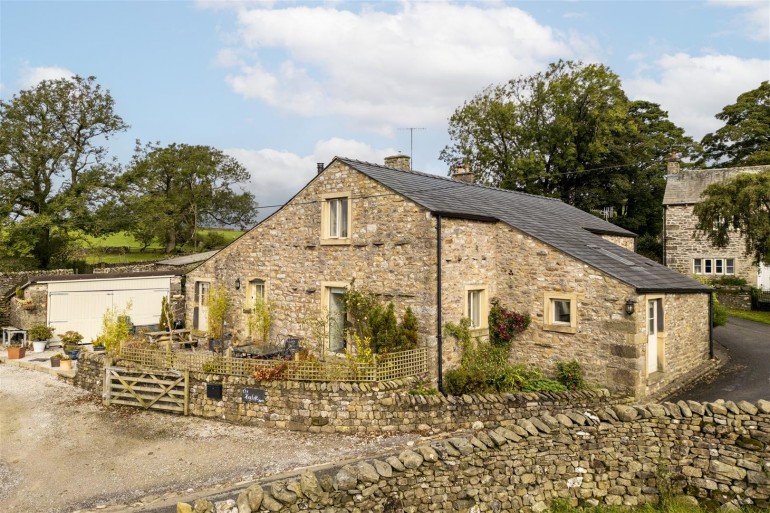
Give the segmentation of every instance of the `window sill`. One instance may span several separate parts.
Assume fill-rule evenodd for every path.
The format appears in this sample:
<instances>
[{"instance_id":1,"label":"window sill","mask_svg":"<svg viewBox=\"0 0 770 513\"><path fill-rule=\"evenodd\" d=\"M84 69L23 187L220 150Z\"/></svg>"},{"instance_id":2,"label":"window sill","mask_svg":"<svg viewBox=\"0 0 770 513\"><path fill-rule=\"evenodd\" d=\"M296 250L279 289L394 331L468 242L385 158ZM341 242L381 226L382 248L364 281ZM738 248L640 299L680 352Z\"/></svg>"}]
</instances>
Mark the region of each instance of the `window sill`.
<instances>
[{"instance_id":1,"label":"window sill","mask_svg":"<svg viewBox=\"0 0 770 513\"><path fill-rule=\"evenodd\" d=\"M320 245L325 245L329 246L338 245L351 245L351 238L321 238L320 241Z\"/></svg>"},{"instance_id":2,"label":"window sill","mask_svg":"<svg viewBox=\"0 0 770 513\"><path fill-rule=\"evenodd\" d=\"M472 326L469 330L471 336L476 337L484 337L489 335L489 328L487 327L479 327L473 328Z\"/></svg>"},{"instance_id":3,"label":"window sill","mask_svg":"<svg viewBox=\"0 0 770 513\"><path fill-rule=\"evenodd\" d=\"M546 324L542 326L544 331L552 331L562 333L574 334L577 332L577 328L573 326L568 325Z\"/></svg>"}]
</instances>

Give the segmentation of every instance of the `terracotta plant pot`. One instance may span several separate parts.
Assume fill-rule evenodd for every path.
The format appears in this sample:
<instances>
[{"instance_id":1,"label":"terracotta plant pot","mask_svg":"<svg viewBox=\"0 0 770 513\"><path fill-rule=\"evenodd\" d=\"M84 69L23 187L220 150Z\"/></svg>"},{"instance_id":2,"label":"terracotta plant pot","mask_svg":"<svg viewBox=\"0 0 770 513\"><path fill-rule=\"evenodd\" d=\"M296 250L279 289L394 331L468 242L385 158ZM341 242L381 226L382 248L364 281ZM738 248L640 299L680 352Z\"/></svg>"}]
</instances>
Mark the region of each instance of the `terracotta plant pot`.
<instances>
[{"instance_id":1,"label":"terracotta plant pot","mask_svg":"<svg viewBox=\"0 0 770 513\"><path fill-rule=\"evenodd\" d=\"M72 360L61 360L60 363L60 369L63 370L71 370L72 368Z\"/></svg>"},{"instance_id":2,"label":"terracotta plant pot","mask_svg":"<svg viewBox=\"0 0 770 513\"><path fill-rule=\"evenodd\" d=\"M26 352L26 348L19 346L11 346L7 348L8 354L8 359L20 359L24 357Z\"/></svg>"}]
</instances>

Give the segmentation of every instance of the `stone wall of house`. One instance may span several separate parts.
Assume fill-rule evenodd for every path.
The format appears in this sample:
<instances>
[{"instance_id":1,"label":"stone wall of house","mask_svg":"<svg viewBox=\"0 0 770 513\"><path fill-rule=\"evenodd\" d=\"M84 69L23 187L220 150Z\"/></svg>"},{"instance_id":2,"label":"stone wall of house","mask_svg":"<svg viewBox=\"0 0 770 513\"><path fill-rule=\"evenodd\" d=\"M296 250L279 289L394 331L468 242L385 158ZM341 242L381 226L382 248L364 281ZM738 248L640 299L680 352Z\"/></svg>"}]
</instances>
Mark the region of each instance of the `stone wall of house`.
<instances>
[{"instance_id":1,"label":"stone wall of house","mask_svg":"<svg viewBox=\"0 0 770 513\"><path fill-rule=\"evenodd\" d=\"M418 318L421 342L430 346L435 342L435 220L424 209L383 187L338 161L315 178L287 205L188 275L186 290L188 326L192 326L195 303L195 282L200 280L225 285L234 303L228 323L240 339L247 338L248 282L253 279L265 280L267 299L274 304L274 324L271 331L272 340L279 341L291 335L305 338L304 344L320 354L322 348L312 326L326 318L322 306L324 286L333 283L343 285L351 283L381 295L384 300L393 300L399 317L409 305ZM321 242L321 213L324 194L350 193L352 218L350 244L326 245ZM234 285L237 279L242 285L237 291Z\"/></svg>"},{"instance_id":2,"label":"stone wall of house","mask_svg":"<svg viewBox=\"0 0 770 513\"><path fill-rule=\"evenodd\" d=\"M47 316L47 303L48 297L46 284L32 284L25 289L24 294L24 300L31 300L34 307L30 309L14 298L10 300L9 319L11 325L23 329L29 329L37 325L47 325L48 321Z\"/></svg>"},{"instance_id":3,"label":"stone wall of house","mask_svg":"<svg viewBox=\"0 0 770 513\"><path fill-rule=\"evenodd\" d=\"M611 388L614 392L640 397L652 394L704 364L708 358L708 294L666 294L653 297L662 299L665 316L664 330L659 337L665 360L660 367L663 372L654 374L647 369L647 296L637 294L635 289L583 263L512 228L498 230L497 247L498 281L496 294L505 306L519 312L529 312L532 319L530 327L514 341L511 356L512 361L531 364L552 373L558 361L576 360L582 365L588 380ZM576 301L577 326L570 333L546 323L546 308L550 307L545 294L554 294ZM625 313L625 302L630 299L637 301L636 312L630 316Z\"/></svg>"},{"instance_id":4,"label":"stone wall of house","mask_svg":"<svg viewBox=\"0 0 770 513\"><path fill-rule=\"evenodd\" d=\"M735 258L735 276L745 279L750 286L757 286L757 267L752 264L751 258L745 255L745 244L743 238L736 234L731 234L729 246L722 248L715 248L703 237L696 233L696 225L697 219L693 212L693 205L667 205L665 209L665 265L685 274L693 275L693 258Z\"/></svg>"},{"instance_id":5,"label":"stone wall of house","mask_svg":"<svg viewBox=\"0 0 770 513\"><path fill-rule=\"evenodd\" d=\"M472 433L460 433L451 438L427 441L375 458L337 464L317 471L308 469L288 475L261 479L239 493L215 503L203 498L194 503L195 511L249 513L259 511L287 512L304 510L353 512L370 511L401 512L438 511L516 511L542 513L558 498L574 506L637 506L656 503L675 494L685 494L702 502L706 509L734 509L748 504L766 508L770 503L770 401L705 403L687 402L632 407L619 405L599 411L567 414L545 407L505 427L476 426ZM193 511L192 504L179 504L176 511Z\"/></svg>"},{"instance_id":6,"label":"stone wall of house","mask_svg":"<svg viewBox=\"0 0 770 513\"><path fill-rule=\"evenodd\" d=\"M640 325L637 337L642 350L643 363L642 382L647 381L647 394L655 394L704 364L709 359L709 318L708 314L709 294L666 294L641 296L641 300L636 306L637 312L635 316ZM663 330L658 333L658 367L660 372L647 368L647 323L646 310L647 300L661 298L663 302Z\"/></svg>"},{"instance_id":7,"label":"stone wall of house","mask_svg":"<svg viewBox=\"0 0 770 513\"><path fill-rule=\"evenodd\" d=\"M728 308L732 309L749 311L752 307L751 287L745 286L728 286L718 285L714 287L717 300Z\"/></svg>"},{"instance_id":8,"label":"stone wall of house","mask_svg":"<svg viewBox=\"0 0 770 513\"><path fill-rule=\"evenodd\" d=\"M630 237L613 235L602 234L600 237L629 251L635 252L636 239L634 237Z\"/></svg>"},{"instance_id":9,"label":"stone wall of house","mask_svg":"<svg viewBox=\"0 0 770 513\"><path fill-rule=\"evenodd\" d=\"M640 376L640 363L643 357L643 347L633 338L638 330L636 319L624 314L625 300L636 297L635 289L581 262L510 227L498 240L499 274L503 277L499 287L499 295L503 304L517 312L529 312L532 322L529 328L513 342L512 360L530 364L553 372L557 361L577 360L584 370L589 381L606 384L618 392L635 395L643 392ZM546 293L563 293L565 298L576 298L577 327L575 333L552 331L545 321L545 309L551 305L546 302Z\"/></svg>"}]
</instances>

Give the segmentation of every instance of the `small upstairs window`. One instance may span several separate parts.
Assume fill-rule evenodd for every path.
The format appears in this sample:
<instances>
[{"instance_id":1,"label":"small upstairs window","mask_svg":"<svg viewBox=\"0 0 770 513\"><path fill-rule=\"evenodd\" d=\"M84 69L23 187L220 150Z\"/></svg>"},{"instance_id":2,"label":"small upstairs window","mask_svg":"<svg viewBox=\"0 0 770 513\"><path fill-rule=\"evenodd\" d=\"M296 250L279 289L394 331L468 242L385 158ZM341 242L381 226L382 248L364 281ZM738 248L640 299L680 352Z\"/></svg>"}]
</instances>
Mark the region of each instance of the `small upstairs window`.
<instances>
[{"instance_id":1,"label":"small upstairs window","mask_svg":"<svg viewBox=\"0 0 770 513\"><path fill-rule=\"evenodd\" d=\"M327 244L348 244L350 241L351 225L351 213L350 209L351 203L349 195L343 194L335 195L333 194L325 196L322 207L321 220L322 227L321 242Z\"/></svg>"}]
</instances>

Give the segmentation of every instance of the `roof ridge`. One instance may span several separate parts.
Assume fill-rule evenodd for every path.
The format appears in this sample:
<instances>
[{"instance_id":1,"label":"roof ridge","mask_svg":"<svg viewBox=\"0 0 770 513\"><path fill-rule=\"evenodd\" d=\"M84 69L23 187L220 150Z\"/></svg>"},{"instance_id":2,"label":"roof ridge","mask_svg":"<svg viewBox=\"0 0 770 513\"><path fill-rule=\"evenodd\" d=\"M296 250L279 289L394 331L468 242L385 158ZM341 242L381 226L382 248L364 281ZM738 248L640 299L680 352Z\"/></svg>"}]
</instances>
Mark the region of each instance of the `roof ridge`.
<instances>
[{"instance_id":1,"label":"roof ridge","mask_svg":"<svg viewBox=\"0 0 770 513\"><path fill-rule=\"evenodd\" d=\"M465 186L470 186L507 193L526 196L563 203L560 199L541 195L491 186L483 184L462 182L449 177L426 172L413 170L405 171L395 168L379 164L343 157L334 157L343 161L353 162L395 171L415 174L421 176L427 177Z\"/></svg>"}]
</instances>

